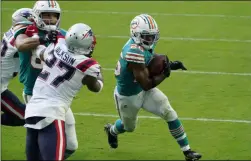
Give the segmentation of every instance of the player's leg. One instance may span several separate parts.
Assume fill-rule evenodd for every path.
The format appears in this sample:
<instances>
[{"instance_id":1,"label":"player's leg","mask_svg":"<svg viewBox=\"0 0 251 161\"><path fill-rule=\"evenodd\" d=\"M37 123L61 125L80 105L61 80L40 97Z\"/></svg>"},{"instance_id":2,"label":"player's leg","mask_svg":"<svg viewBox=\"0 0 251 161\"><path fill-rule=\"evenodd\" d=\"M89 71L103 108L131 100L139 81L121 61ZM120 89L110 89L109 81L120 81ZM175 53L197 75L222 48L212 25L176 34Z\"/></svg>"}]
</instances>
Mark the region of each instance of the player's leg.
<instances>
[{"instance_id":1,"label":"player's leg","mask_svg":"<svg viewBox=\"0 0 251 161\"><path fill-rule=\"evenodd\" d=\"M24 125L24 119L25 105L11 92L8 89L1 93L1 111L5 112L2 115L1 119L1 123L2 125L11 126L20 126Z\"/></svg>"},{"instance_id":2,"label":"player's leg","mask_svg":"<svg viewBox=\"0 0 251 161\"><path fill-rule=\"evenodd\" d=\"M65 125L64 121L58 120L54 120L54 122L44 128L40 130L39 129L38 139L38 143L41 155L44 161L45 160L64 160L65 149L66 145L65 130Z\"/></svg>"},{"instance_id":3,"label":"player's leg","mask_svg":"<svg viewBox=\"0 0 251 161\"><path fill-rule=\"evenodd\" d=\"M26 137L26 160L31 161L37 160L41 159L39 157L40 155L38 143L38 131L37 129L27 128Z\"/></svg>"},{"instance_id":4,"label":"player's leg","mask_svg":"<svg viewBox=\"0 0 251 161\"><path fill-rule=\"evenodd\" d=\"M78 142L76 133L75 124L75 119L71 109L69 108L67 112L66 111L65 125L66 141L66 149L64 159L67 159L69 157L77 150L78 146Z\"/></svg>"},{"instance_id":5,"label":"player's leg","mask_svg":"<svg viewBox=\"0 0 251 161\"><path fill-rule=\"evenodd\" d=\"M23 99L26 105L28 103L32 96L32 95L25 94L24 90L22 94L23 98Z\"/></svg>"},{"instance_id":6,"label":"player's leg","mask_svg":"<svg viewBox=\"0 0 251 161\"><path fill-rule=\"evenodd\" d=\"M157 88L153 88L145 93L143 108L147 111L152 113L162 118L167 122L169 130L172 136L175 138L179 145L181 149L184 153L188 160L189 159L198 159L202 156L201 155L190 150L188 139L183 126L182 126L181 122L178 117L176 112L171 106L166 95Z\"/></svg>"},{"instance_id":7,"label":"player's leg","mask_svg":"<svg viewBox=\"0 0 251 161\"><path fill-rule=\"evenodd\" d=\"M114 97L116 108L120 117L120 119L116 120L114 124L115 125L108 124L105 126L105 130L108 136L108 141L111 147L113 148L117 148L118 144L117 135L126 132L132 132L135 130L137 121L137 115L142 103L141 99L142 97L142 93L139 94L134 96L123 96L119 94L118 93L116 89L115 89L114 93Z\"/></svg>"}]
</instances>

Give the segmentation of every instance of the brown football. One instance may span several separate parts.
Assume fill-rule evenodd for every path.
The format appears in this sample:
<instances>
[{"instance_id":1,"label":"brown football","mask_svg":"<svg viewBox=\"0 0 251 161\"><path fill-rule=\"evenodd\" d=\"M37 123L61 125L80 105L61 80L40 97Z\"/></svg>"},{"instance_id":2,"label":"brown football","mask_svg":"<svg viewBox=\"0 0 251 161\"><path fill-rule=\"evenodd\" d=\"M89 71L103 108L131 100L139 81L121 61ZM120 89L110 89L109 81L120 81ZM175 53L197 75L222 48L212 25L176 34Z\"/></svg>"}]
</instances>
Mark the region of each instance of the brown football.
<instances>
[{"instance_id":1,"label":"brown football","mask_svg":"<svg viewBox=\"0 0 251 161\"><path fill-rule=\"evenodd\" d=\"M162 73L165 67L165 62L168 62L166 55L156 54L155 53L151 61L149 62L148 67L150 77L152 77L158 75Z\"/></svg>"}]
</instances>

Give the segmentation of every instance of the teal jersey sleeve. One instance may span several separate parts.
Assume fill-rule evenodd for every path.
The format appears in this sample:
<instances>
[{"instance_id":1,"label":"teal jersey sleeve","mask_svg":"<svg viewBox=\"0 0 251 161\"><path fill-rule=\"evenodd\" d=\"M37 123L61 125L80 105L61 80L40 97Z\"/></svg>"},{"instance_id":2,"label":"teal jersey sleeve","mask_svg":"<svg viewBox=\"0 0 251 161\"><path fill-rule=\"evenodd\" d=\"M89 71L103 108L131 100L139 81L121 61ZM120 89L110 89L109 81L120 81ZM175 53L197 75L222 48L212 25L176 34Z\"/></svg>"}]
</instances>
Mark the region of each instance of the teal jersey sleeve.
<instances>
[{"instance_id":1,"label":"teal jersey sleeve","mask_svg":"<svg viewBox=\"0 0 251 161\"><path fill-rule=\"evenodd\" d=\"M16 39L18 35L23 34L25 34L25 32L27 28L27 26L25 27L23 27L19 29L16 31L15 30L14 37Z\"/></svg>"},{"instance_id":2,"label":"teal jersey sleeve","mask_svg":"<svg viewBox=\"0 0 251 161\"><path fill-rule=\"evenodd\" d=\"M59 32L64 36L66 36L67 31L63 29L60 29Z\"/></svg>"},{"instance_id":3,"label":"teal jersey sleeve","mask_svg":"<svg viewBox=\"0 0 251 161\"><path fill-rule=\"evenodd\" d=\"M135 44L131 44L127 47L129 47L128 50L125 50L124 56L123 56L126 61L129 62L143 64L145 64L145 62L144 49L141 47Z\"/></svg>"}]
</instances>

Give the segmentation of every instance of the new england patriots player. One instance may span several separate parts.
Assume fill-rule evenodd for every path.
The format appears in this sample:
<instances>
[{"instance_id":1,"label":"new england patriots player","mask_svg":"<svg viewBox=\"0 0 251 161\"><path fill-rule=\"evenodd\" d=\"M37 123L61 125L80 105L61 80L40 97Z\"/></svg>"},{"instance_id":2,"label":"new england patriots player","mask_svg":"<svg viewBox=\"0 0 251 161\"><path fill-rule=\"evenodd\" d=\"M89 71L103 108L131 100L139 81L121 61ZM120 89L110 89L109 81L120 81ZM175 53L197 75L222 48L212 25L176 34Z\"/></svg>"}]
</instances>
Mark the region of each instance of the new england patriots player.
<instances>
[{"instance_id":1,"label":"new england patriots player","mask_svg":"<svg viewBox=\"0 0 251 161\"><path fill-rule=\"evenodd\" d=\"M36 55L33 51L38 45L42 44L48 46L51 42L56 43L58 38L63 38L66 33L64 30L60 29L61 11L60 7L57 1L52 0L46 1L41 0L36 2L33 8L33 16L34 24L27 27L22 28L15 33L15 39L16 37L15 43L18 50L20 61L20 68L19 81L24 84L23 97L26 103L29 101L33 94L33 88L36 80L38 76L42 70L42 64L40 59ZM75 119L70 108L66 114L65 129L67 140L65 156L65 159L74 153L78 147L78 143L76 135L75 123Z\"/></svg>"},{"instance_id":2,"label":"new england patriots player","mask_svg":"<svg viewBox=\"0 0 251 161\"><path fill-rule=\"evenodd\" d=\"M72 26L67 32L65 39L59 38L56 44L50 44L47 48L43 45L38 46L35 52L40 59L45 62L43 69L36 81L33 91L33 95L26 108L25 115L26 122L25 127L27 127L26 154L27 160L38 160L39 155L45 160L63 160L64 158L66 140L64 130L65 129L66 113L70 108L73 98L84 85L86 85L90 91L99 92L103 89L103 84L100 65L94 59L90 58L96 43L96 40L91 28L85 24L80 23Z\"/></svg>"},{"instance_id":3,"label":"new england patriots player","mask_svg":"<svg viewBox=\"0 0 251 161\"><path fill-rule=\"evenodd\" d=\"M18 74L19 70L19 59L17 51L17 49L14 44L15 39L14 36L14 32L19 29L26 26L27 26L33 23L29 20L29 19L32 13L32 9L28 8L22 8L15 11L12 15L12 25L10 29L5 33L2 39L1 50L1 111L4 112L1 116L1 123L2 125L13 126L20 126L24 125L24 119L25 105L9 90L8 89L8 85L11 79L15 77Z\"/></svg>"}]
</instances>

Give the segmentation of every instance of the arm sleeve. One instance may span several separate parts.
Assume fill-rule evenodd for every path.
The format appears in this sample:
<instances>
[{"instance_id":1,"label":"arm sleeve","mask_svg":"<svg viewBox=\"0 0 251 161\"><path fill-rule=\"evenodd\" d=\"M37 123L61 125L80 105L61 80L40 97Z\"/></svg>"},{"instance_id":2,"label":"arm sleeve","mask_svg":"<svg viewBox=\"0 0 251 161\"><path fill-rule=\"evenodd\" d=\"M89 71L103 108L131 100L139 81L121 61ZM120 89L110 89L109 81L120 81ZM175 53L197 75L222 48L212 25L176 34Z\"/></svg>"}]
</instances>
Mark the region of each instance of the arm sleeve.
<instances>
[{"instance_id":1,"label":"arm sleeve","mask_svg":"<svg viewBox=\"0 0 251 161\"><path fill-rule=\"evenodd\" d=\"M124 59L128 62L143 64L145 64L145 60L144 56L143 51L142 51L138 48L132 48L128 50L124 57Z\"/></svg>"}]
</instances>

